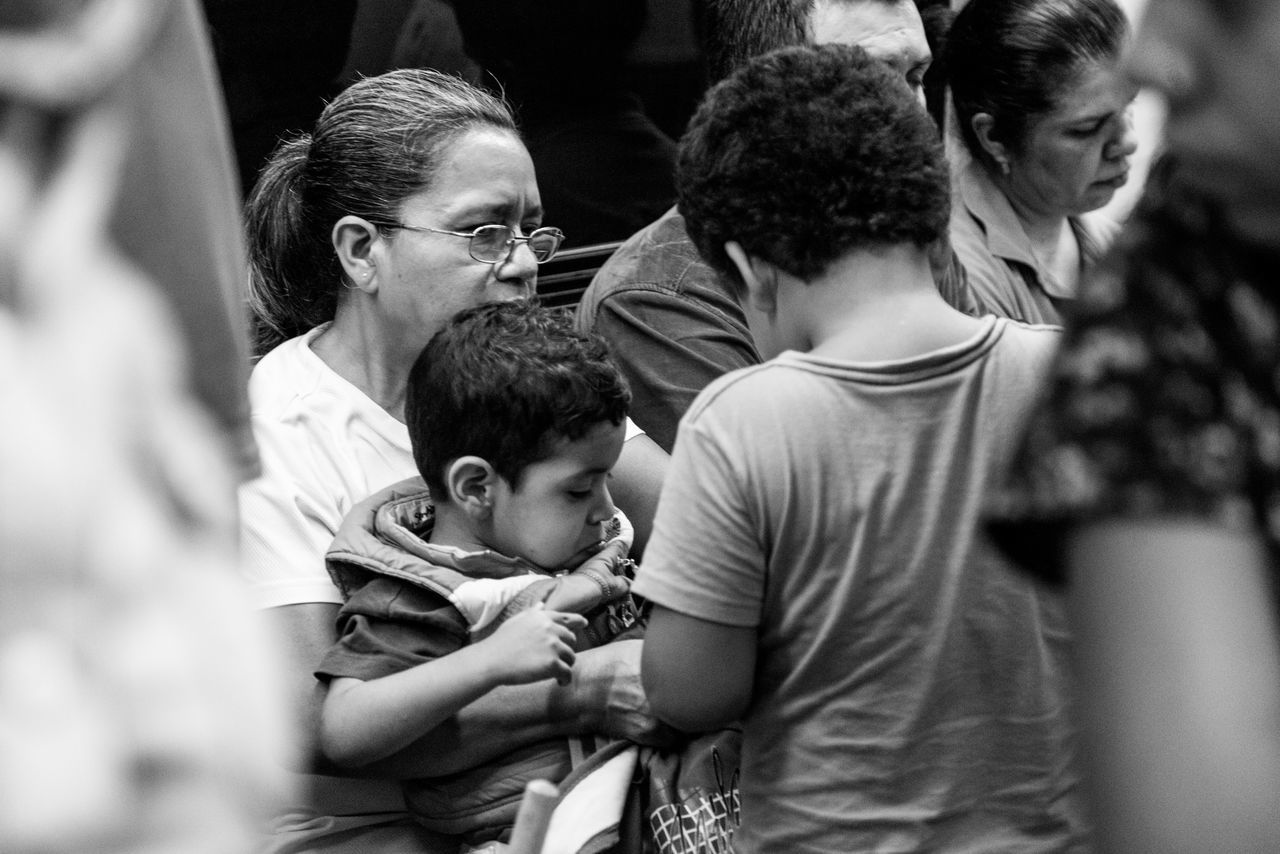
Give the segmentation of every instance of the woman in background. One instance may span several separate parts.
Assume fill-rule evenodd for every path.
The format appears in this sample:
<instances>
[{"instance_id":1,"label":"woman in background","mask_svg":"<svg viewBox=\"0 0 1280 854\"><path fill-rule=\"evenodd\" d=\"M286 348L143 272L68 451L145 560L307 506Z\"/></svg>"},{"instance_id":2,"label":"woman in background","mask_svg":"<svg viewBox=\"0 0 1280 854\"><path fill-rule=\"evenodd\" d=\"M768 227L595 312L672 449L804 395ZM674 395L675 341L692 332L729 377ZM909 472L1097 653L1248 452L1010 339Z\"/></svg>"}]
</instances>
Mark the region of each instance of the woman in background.
<instances>
[{"instance_id":1,"label":"woman in background","mask_svg":"<svg viewBox=\"0 0 1280 854\"><path fill-rule=\"evenodd\" d=\"M1081 273L1096 260L1115 234L1115 224L1088 213L1105 206L1128 178L1129 158L1137 148L1128 110L1137 88L1123 77L1119 64L1130 30L1123 10L1112 0L971 0L958 14L948 36L946 57L961 144L953 144L953 202L950 234L973 291L985 310L1030 323L1058 323L1063 302L1074 298Z\"/></svg>"}]
</instances>

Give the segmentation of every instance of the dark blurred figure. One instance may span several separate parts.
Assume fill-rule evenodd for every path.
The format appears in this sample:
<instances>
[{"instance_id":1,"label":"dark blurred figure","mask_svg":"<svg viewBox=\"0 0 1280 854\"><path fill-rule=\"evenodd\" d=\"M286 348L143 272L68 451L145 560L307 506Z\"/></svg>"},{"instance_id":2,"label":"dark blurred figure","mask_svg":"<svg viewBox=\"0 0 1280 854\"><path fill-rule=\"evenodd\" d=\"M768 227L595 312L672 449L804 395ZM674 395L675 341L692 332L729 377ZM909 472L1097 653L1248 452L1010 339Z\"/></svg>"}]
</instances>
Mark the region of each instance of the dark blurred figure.
<instances>
[{"instance_id":1,"label":"dark blurred figure","mask_svg":"<svg viewBox=\"0 0 1280 854\"><path fill-rule=\"evenodd\" d=\"M1014 475L992 519L999 541L1044 579L1068 583L1083 729L1101 853L1110 854L1248 854L1275 851L1280 840L1280 409L1280 292L1275 281L1280 259L1280 92L1273 83L1280 63L1280 5L1268 0L1164 0L1149 3L1127 61L1130 80L1164 96L1166 158L1155 164L1141 201L1112 255L1088 276L1067 320L1056 368L1046 383L1047 403L1031 423Z\"/></svg>"},{"instance_id":2,"label":"dark blurred figure","mask_svg":"<svg viewBox=\"0 0 1280 854\"><path fill-rule=\"evenodd\" d=\"M350 43L357 0L202 0L225 96L242 192L247 197L259 170L282 137L313 127L326 99L336 94Z\"/></svg>"},{"instance_id":3,"label":"dark blurred figure","mask_svg":"<svg viewBox=\"0 0 1280 854\"><path fill-rule=\"evenodd\" d=\"M568 245L579 246L625 238L658 216L674 202L675 143L647 116L638 96L626 86L628 56L645 23L646 0L541 0L471 0L454 7L468 53L488 72L490 85L501 90L517 112L528 149L534 161L547 215L566 233Z\"/></svg>"}]
</instances>

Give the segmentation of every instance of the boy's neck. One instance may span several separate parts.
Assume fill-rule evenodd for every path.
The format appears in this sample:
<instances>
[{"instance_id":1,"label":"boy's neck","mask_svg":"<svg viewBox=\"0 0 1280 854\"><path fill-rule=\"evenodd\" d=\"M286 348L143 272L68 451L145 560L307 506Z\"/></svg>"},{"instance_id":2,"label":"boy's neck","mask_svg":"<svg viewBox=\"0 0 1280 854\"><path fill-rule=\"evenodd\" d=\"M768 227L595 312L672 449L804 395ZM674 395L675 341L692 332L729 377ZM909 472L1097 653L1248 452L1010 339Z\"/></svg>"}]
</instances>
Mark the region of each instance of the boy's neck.
<instances>
[{"instance_id":1,"label":"boy's neck","mask_svg":"<svg viewBox=\"0 0 1280 854\"><path fill-rule=\"evenodd\" d=\"M958 311L944 301L935 284L927 253L912 246L854 252L833 263L821 276L800 285L795 294L799 316L814 355L859 362L897 360L918 356L965 341L979 330L981 322Z\"/></svg>"},{"instance_id":2,"label":"boy's neck","mask_svg":"<svg viewBox=\"0 0 1280 854\"><path fill-rule=\"evenodd\" d=\"M470 516L455 505L445 502L435 504L435 516L433 528L425 540L433 545L448 546L470 552L492 550L484 540Z\"/></svg>"}]
</instances>

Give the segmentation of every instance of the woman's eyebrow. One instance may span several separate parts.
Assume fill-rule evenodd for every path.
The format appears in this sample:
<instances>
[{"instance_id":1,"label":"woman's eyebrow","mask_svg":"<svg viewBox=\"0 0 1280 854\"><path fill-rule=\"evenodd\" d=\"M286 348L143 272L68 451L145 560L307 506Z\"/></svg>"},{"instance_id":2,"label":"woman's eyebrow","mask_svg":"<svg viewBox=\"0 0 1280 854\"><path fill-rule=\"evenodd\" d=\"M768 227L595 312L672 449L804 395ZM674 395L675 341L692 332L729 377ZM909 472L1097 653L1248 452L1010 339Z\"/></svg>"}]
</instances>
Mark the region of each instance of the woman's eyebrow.
<instances>
[{"instance_id":1,"label":"woman's eyebrow","mask_svg":"<svg viewBox=\"0 0 1280 854\"><path fill-rule=\"evenodd\" d=\"M504 220L512 210L513 206L507 203L489 202L479 202L471 204L463 204L449 212L451 216L471 218L483 218L497 221Z\"/></svg>"}]
</instances>

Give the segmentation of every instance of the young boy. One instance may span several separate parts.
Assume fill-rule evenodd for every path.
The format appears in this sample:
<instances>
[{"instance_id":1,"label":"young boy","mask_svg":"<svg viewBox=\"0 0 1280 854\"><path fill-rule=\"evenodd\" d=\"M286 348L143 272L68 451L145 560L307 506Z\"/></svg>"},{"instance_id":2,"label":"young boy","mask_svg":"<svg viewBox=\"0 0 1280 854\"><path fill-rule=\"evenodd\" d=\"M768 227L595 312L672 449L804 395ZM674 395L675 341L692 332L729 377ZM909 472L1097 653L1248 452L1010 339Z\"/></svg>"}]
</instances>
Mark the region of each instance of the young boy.
<instances>
[{"instance_id":1,"label":"young boy","mask_svg":"<svg viewBox=\"0 0 1280 854\"><path fill-rule=\"evenodd\" d=\"M1088 848L1079 804L1059 602L999 562L977 531L983 500L1039 390L1059 334L1054 329L963 315L946 304L933 284L927 248L946 233L949 177L935 130L898 75L854 47L828 46L783 50L752 61L713 90L681 140L679 206L700 254L736 282L764 364L727 375L703 390L681 423L654 528L634 590L655 604L644 645L642 677L654 713L677 728L697 732L742 718L741 824L733 841L739 854L874 851L1066 852Z\"/></svg>"},{"instance_id":2,"label":"young boy","mask_svg":"<svg viewBox=\"0 0 1280 854\"><path fill-rule=\"evenodd\" d=\"M462 313L427 345L410 373L405 415L420 477L391 487L353 508L327 555L330 571L347 600L339 616L340 638L316 671L328 688L322 711L322 748L335 764L362 767L407 747L467 705L497 687L570 676L575 650L607 641L635 624L625 575L615 575L628 541L609 495L607 478L622 449L629 394L601 339L576 333L569 319L522 301L484 305ZM433 829L481 841L509 831L525 782L536 777L558 781L570 770L571 744L564 738L545 742L448 779L406 781L406 801L419 819Z\"/></svg>"}]
</instances>

